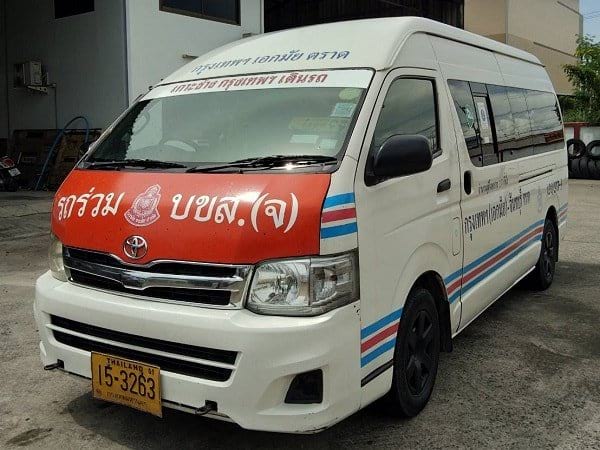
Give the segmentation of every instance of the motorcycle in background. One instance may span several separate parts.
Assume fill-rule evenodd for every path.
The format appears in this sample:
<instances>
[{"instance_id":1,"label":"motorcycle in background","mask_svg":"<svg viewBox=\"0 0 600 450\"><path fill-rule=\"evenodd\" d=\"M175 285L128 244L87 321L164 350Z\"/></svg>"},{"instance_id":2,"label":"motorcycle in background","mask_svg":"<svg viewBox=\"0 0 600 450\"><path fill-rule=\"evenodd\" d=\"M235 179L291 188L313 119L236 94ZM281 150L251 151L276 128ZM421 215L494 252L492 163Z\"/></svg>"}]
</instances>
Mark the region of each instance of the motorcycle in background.
<instances>
[{"instance_id":1,"label":"motorcycle in background","mask_svg":"<svg viewBox=\"0 0 600 450\"><path fill-rule=\"evenodd\" d=\"M12 159L7 156L3 156L5 157L0 157L0 190L3 190L12 192L17 191L19 186L18 181L18 177L21 173Z\"/></svg>"}]
</instances>

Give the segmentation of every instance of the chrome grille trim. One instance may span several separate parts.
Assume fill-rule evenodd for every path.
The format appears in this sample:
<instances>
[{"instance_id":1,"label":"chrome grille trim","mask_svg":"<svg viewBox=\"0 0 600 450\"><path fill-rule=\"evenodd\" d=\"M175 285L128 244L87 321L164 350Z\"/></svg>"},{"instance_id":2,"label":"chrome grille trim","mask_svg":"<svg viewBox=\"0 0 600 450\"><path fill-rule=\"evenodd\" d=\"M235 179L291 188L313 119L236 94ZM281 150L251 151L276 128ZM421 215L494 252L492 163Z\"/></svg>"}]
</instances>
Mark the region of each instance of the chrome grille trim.
<instances>
[{"instance_id":1,"label":"chrome grille trim","mask_svg":"<svg viewBox=\"0 0 600 450\"><path fill-rule=\"evenodd\" d=\"M183 304L220 309L238 309L242 308L251 277L253 266L249 265L233 265L211 264L173 260L158 260L140 266L125 263L115 255L86 250L76 249L79 254L86 253L112 258L115 262L115 266L85 260L69 255L69 248L65 247L63 254L64 265L70 282L79 286L86 287L129 297L162 302ZM163 299L159 297L147 295L146 290L154 288L171 289L175 292L179 289L229 293L229 305L216 305L208 303L181 300ZM183 275L172 273L150 272L142 269L155 267L160 264L178 264L201 270L203 268L227 268L232 269L232 274L225 276ZM87 274L117 283L125 289L134 290L134 294L85 284L73 279L71 271Z\"/></svg>"}]
</instances>

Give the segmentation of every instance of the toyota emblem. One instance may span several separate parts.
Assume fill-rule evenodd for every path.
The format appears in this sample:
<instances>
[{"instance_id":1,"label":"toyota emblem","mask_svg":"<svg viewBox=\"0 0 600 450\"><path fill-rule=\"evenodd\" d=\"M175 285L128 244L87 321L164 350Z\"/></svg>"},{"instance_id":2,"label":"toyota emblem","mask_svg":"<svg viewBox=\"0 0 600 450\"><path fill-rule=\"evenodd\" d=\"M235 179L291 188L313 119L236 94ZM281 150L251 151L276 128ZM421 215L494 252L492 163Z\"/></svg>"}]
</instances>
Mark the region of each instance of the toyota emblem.
<instances>
[{"instance_id":1,"label":"toyota emblem","mask_svg":"<svg viewBox=\"0 0 600 450\"><path fill-rule=\"evenodd\" d=\"M123 248L124 253L131 259L140 259L147 255L148 248L147 241L141 236L134 235L129 237L124 241Z\"/></svg>"}]
</instances>

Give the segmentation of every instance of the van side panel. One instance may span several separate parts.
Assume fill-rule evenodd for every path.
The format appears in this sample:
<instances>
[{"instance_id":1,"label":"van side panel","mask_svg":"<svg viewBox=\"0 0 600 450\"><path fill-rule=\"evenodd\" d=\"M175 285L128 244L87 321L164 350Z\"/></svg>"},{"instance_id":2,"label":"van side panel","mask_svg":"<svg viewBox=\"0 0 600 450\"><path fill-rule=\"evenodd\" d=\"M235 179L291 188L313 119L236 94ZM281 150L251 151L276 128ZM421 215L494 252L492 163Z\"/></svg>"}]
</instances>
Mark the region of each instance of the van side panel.
<instances>
[{"instance_id":1,"label":"van side panel","mask_svg":"<svg viewBox=\"0 0 600 450\"><path fill-rule=\"evenodd\" d=\"M463 183L461 204L464 239L464 266L461 274L454 275L463 307L459 332L511 286L533 268L539 256L544 219L548 213L562 211L566 188L566 154L561 136L541 136L542 141L555 139L554 151L535 155L533 137L529 144L525 144L525 153L511 161L506 161L498 155L495 117L487 85L510 86L525 90L553 92L552 86L543 67L437 37L431 37L445 80L459 80L468 84L474 111L468 111L478 131L478 141L482 148L481 159L472 158L467 148L456 108L452 112L457 132L463 180L470 179L471 193ZM527 106L523 120L529 123ZM492 161L496 156L500 162ZM526 95L522 100L526 104Z\"/></svg>"},{"instance_id":2,"label":"van side panel","mask_svg":"<svg viewBox=\"0 0 600 450\"><path fill-rule=\"evenodd\" d=\"M543 66L536 65L504 55L496 54L495 56L501 71L502 76L506 85L528 89L543 91L554 92L553 86L547 73Z\"/></svg>"}]
</instances>

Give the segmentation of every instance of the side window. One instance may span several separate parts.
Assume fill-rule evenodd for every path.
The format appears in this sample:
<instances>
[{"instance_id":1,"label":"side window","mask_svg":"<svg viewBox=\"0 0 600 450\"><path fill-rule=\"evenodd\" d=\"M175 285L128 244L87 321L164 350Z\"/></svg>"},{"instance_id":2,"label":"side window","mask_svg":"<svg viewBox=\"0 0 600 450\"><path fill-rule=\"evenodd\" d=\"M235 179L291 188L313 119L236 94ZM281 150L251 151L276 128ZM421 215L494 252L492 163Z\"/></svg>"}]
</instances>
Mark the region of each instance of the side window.
<instances>
[{"instance_id":1,"label":"side window","mask_svg":"<svg viewBox=\"0 0 600 450\"><path fill-rule=\"evenodd\" d=\"M505 149L502 155L502 161L508 161L528 156L533 155L531 122L530 119L529 111L525 95L525 90L522 89L509 87L507 90L508 97L514 122L515 138L511 146Z\"/></svg>"},{"instance_id":2,"label":"side window","mask_svg":"<svg viewBox=\"0 0 600 450\"><path fill-rule=\"evenodd\" d=\"M493 113L496 130L496 135L498 151L501 162L503 153L511 149L515 140L515 125L508 96L507 88L501 86L487 85L488 91Z\"/></svg>"},{"instance_id":3,"label":"side window","mask_svg":"<svg viewBox=\"0 0 600 450\"><path fill-rule=\"evenodd\" d=\"M469 83L464 81L450 80L448 82L453 100L456 109L463 133L465 141L471 160L475 166L482 166L482 151L479 140L477 116L474 102Z\"/></svg>"},{"instance_id":4,"label":"side window","mask_svg":"<svg viewBox=\"0 0 600 450\"><path fill-rule=\"evenodd\" d=\"M530 111L533 150L534 154L539 154L545 152L559 149L563 147L564 136L560 112L555 95L547 92L534 91L528 90L526 94L527 103Z\"/></svg>"},{"instance_id":5,"label":"side window","mask_svg":"<svg viewBox=\"0 0 600 450\"><path fill-rule=\"evenodd\" d=\"M485 94L473 94L479 126L479 138L482 150L482 161L484 166L496 164L499 162L496 146L494 122L491 116L490 102L486 90Z\"/></svg>"},{"instance_id":6,"label":"side window","mask_svg":"<svg viewBox=\"0 0 600 450\"><path fill-rule=\"evenodd\" d=\"M434 85L432 80L421 79L399 78L392 83L386 95L373 137L371 148L378 148L390 137L396 135L423 135L429 139L434 155L438 148L438 131Z\"/></svg>"}]
</instances>

